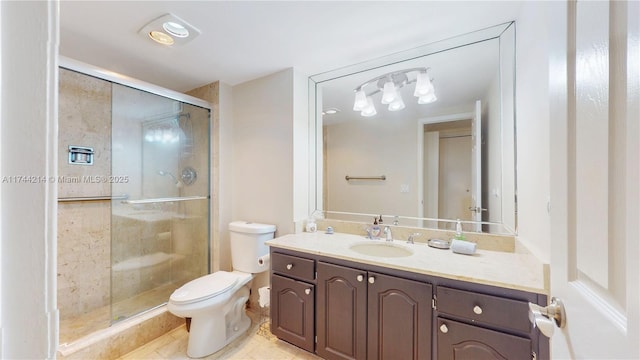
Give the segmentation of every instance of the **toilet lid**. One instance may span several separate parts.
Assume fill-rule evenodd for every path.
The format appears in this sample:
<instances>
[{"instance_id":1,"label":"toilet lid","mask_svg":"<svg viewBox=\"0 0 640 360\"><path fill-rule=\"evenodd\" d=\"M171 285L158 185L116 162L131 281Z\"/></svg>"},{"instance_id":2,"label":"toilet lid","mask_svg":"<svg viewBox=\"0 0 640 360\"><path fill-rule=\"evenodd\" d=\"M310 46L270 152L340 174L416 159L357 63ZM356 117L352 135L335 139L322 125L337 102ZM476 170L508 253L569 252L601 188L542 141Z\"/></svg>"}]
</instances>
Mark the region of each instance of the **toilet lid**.
<instances>
[{"instance_id":1,"label":"toilet lid","mask_svg":"<svg viewBox=\"0 0 640 360\"><path fill-rule=\"evenodd\" d=\"M173 292L170 297L170 301L176 303L186 303L204 300L225 292L235 285L238 280L238 276L230 272L220 271L195 279L187 283Z\"/></svg>"}]
</instances>

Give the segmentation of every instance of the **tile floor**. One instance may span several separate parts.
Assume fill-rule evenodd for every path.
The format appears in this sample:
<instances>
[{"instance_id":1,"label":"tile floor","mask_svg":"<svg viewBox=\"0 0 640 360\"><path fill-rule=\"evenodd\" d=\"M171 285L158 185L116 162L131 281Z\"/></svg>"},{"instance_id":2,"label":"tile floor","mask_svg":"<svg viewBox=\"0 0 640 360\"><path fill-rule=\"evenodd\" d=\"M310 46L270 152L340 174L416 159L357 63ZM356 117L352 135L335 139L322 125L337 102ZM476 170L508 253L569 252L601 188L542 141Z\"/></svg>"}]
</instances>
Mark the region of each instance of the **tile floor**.
<instances>
[{"instance_id":1,"label":"tile floor","mask_svg":"<svg viewBox=\"0 0 640 360\"><path fill-rule=\"evenodd\" d=\"M304 359L311 360L321 358L314 355L283 341L279 340L268 331L268 323L263 322L265 318L256 313L249 311L248 313L252 320L252 325L246 333L221 350L203 359L265 360L269 359L278 360ZM119 358L123 360L154 359L189 359L186 353L188 334L184 325Z\"/></svg>"}]
</instances>

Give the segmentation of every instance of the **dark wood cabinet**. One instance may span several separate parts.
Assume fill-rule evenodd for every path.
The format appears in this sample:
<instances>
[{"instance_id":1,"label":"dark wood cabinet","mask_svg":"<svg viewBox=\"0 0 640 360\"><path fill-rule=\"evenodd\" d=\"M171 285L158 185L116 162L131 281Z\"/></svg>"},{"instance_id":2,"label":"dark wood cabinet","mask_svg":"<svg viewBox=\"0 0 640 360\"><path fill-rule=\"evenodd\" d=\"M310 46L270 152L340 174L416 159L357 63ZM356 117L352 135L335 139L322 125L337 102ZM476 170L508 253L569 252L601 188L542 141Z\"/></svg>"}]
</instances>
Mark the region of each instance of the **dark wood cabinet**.
<instances>
[{"instance_id":1,"label":"dark wood cabinet","mask_svg":"<svg viewBox=\"0 0 640 360\"><path fill-rule=\"evenodd\" d=\"M431 358L432 329L432 286L429 284L373 272L369 272L367 281L368 285L368 359L401 359L426 360Z\"/></svg>"},{"instance_id":2,"label":"dark wood cabinet","mask_svg":"<svg viewBox=\"0 0 640 360\"><path fill-rule=\"evenodd\" d=\"M286 277L276 273L271 274L271 291L270 302L271 332L279 338L313 353L315 342L315 287L313 283L314 272L313 267L314 261L308 259L272 254L273 263L275 268L274 272L280 270L287 272ZM304 281L294 279L299 278Z\"/></svg>"},{"instance_id":3,"label":"dark wood cabinet","mask_svg":"<svg viewBox=\"0 0 640 360\"><path fill-rule=\"evenodd\" d=\"M532 343L530 339L512 335L505 333L491 330L480 327L442 318L438 318L437 325L437 360L483 360L532 359Z\"/></svg>"},{"instance_id":4,"label":"dark wood cabinet","mask_svg":"<svg viewBox=\"0 0 640 360\"><path fill-rule=\"evenodd\" d=\"M317 283L317 307L316 314L318 343L317 341L316 353L325 359L366 359L367 323L367 272L361 270L320 262L317 267L318 274Z\"/></svg>"},{"instance_id":5,"label":"dark wood cabinet","mask_svg":"<svg viewBox=\"0 0 640 360\"><path fill-rule=\"evenodd\" d=\"M421 359L426 360L431 358L432 286L428 284L374 272L368 272L360 269L319 262L317 268L318 273L317 286L317 332L318 340L316 353L326 359Z\"/></svg>"},{"instance_id":6,"label":"dark wood cabinet","mask_svg":"<svg viewBox=\"0 0 640 360\"><path fill-rule=\"evenodd\" d=\"M546 306L547 299L545 295L409 272L283 249L272 250L271 295L271 331L279 338L328 359L403 359L464 360L549 358L549 342L537 329L533 329L528 319L528 302Z\"/></svg>"}]
</instances>

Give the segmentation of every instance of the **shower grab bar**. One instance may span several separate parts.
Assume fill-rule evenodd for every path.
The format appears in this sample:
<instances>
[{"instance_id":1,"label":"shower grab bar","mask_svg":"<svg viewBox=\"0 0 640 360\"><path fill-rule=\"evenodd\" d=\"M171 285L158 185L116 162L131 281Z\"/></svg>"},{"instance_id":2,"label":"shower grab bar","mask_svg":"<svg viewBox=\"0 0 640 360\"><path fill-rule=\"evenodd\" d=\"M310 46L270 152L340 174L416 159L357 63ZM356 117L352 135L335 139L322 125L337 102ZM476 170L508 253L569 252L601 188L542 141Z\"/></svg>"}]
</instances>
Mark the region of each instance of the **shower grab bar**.
<instances>
[{"instance_id":1,"label":"shower grab bar","mask_svg":"<svg viewBox=\"0 0 640 360\"><path fill-rule=\"evenodd\" d=\"M200 200L209 199L209 196L188 196L184 197L179 197L157 198L144 199L134 200L124 200L120 203L127 204L133 204L131 205L140 204L158 203L171 202L178 202L183 201Z\"/></svg>"},{"instance_id":2,"label":"shower grab bar","mask_svg":"<svg viewBox=\"0 0 640 360\"><path fill-rule=\"evenodd\" d=\"M385 175L377 176L352 176L346 175L345 178L346 181L355 180L379 180L383 181L386 180L386 176Z\"/></svg>"},{"instance_id":3,"label":"shower grab bar","mask_svg":"<svg viewBox=\"0 0 640 360\"><path fill-rule=\"evenodd\" d=\"M87 201L103 201L120 200L124 200L128 199L128 195L124 194L123 195L117 196L98 196L76 197L64 197L58 198L58 202L66 202Z\"/></svg>"}]
</instances>

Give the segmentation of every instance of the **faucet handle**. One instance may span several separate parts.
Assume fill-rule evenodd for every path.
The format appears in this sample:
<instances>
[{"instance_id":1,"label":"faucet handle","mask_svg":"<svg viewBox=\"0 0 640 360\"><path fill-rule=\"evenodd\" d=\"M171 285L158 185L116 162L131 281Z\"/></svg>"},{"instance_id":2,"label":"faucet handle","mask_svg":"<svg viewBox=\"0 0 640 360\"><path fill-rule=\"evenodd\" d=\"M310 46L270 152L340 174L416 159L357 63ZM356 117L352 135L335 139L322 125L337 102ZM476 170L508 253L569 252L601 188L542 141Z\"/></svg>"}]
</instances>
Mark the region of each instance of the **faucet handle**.
<instances>
[{"instance_id":1,"label":"faucet handle","mask_svg":"<svg viewBox=\"0 0 640 360\"><path fill-rule=\"evenodd\" d=\"M412 233L414 234L410 234L408 238L407 243L413 244L414 242L414 238L419 236L422 234L420 233Z\"/></svg>"}]
</instances>

